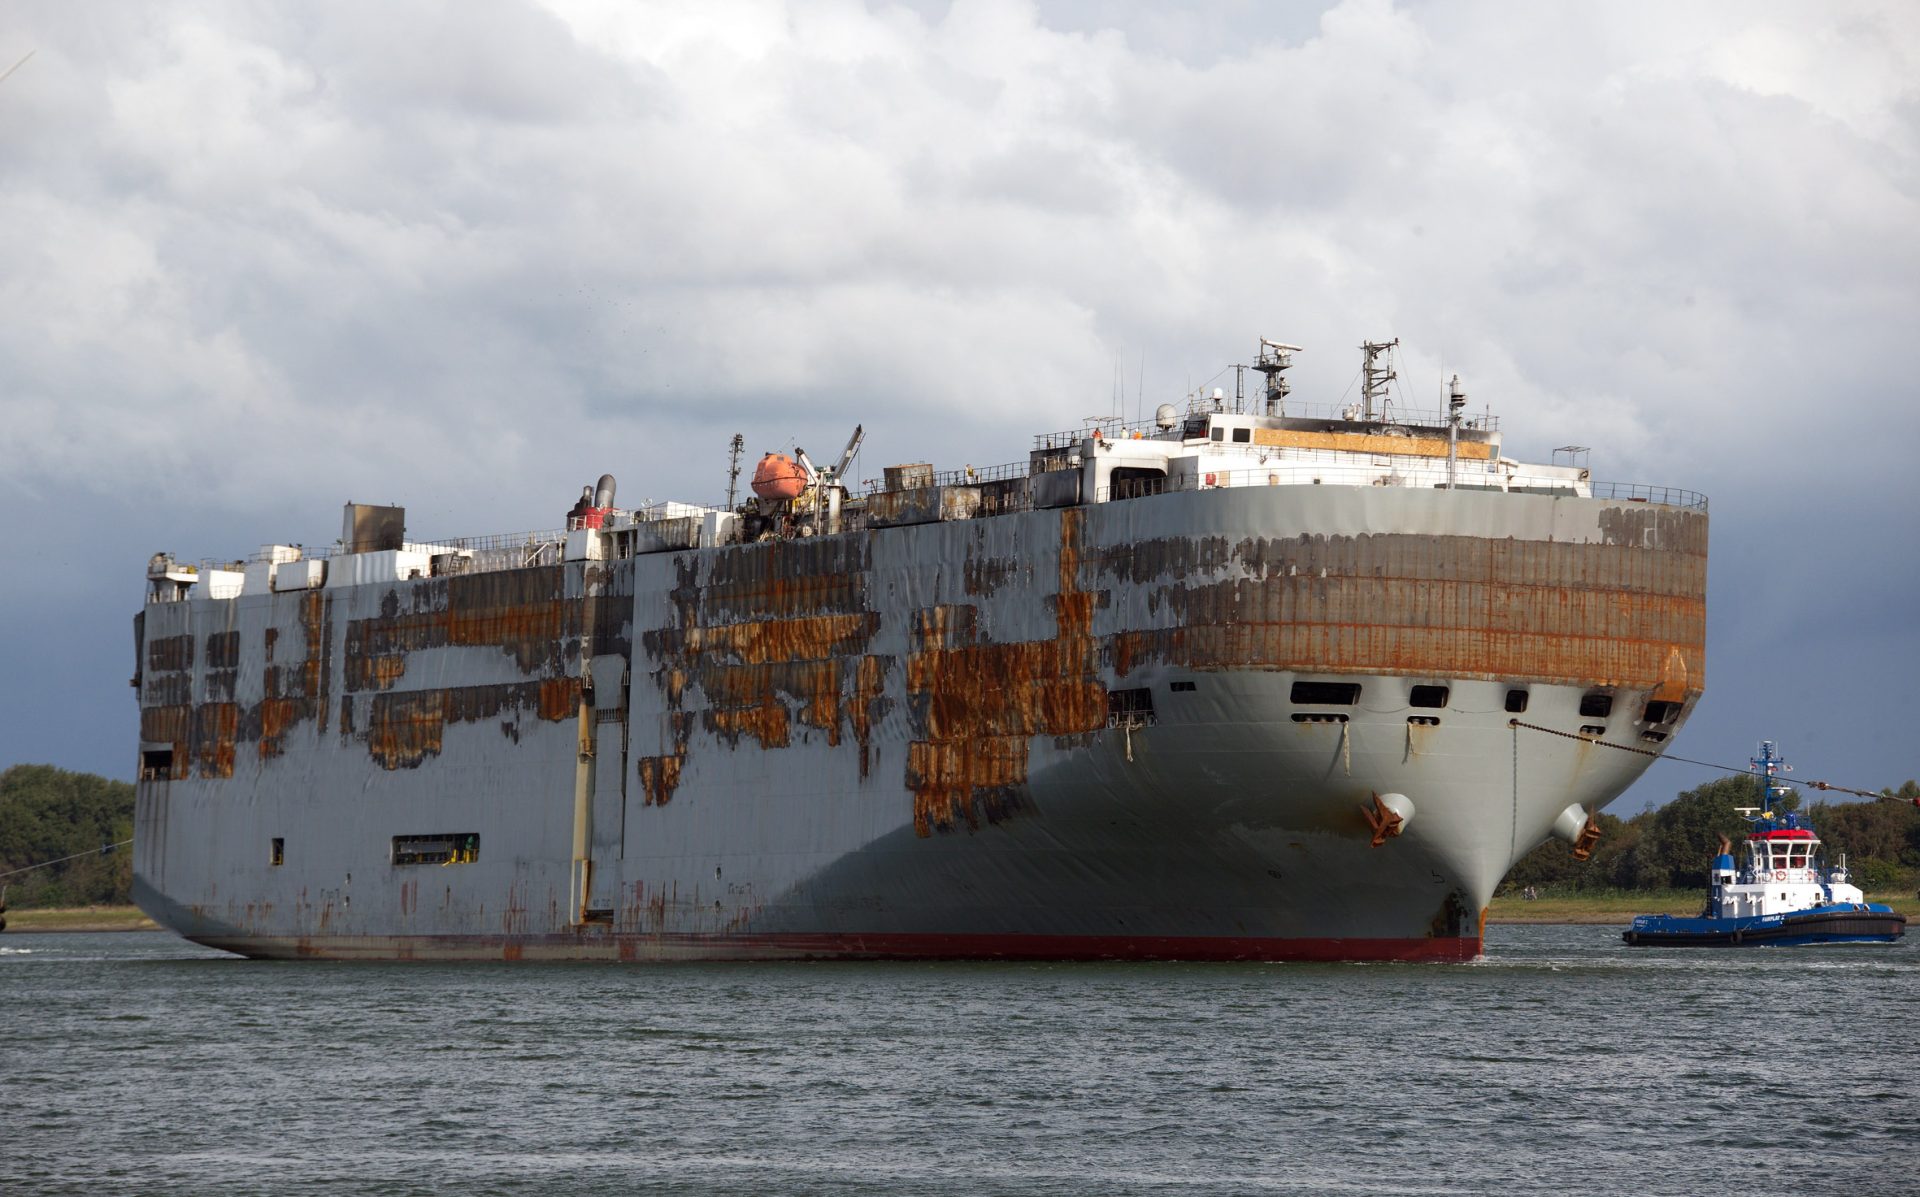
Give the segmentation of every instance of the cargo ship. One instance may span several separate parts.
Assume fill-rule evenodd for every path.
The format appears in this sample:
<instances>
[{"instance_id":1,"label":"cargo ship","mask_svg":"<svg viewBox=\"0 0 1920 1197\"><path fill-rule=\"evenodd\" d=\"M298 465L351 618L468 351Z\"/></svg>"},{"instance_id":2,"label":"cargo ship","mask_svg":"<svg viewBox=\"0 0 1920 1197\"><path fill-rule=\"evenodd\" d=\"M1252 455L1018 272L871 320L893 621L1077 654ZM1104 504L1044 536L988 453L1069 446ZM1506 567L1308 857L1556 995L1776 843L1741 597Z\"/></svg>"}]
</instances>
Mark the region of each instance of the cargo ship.
<instances>
[{"instance_id":1,"label":"cargo ship","mask_svg":"<svg viewBox=\"0 0 1920 1197\"><path fill-rule=\"evenodd\" d=\"M1599 810L1632 783L1684 723L1703 691L1707 502L1686 490L1595 483L1573 446L1541 465L1506 457L1496 417L1470 414L1458 379L1433 413L1394 403L1392 342L1366 344L1360 395L1345 407L1298 404L1286 384L1297 347L1265 340L1234 384L1132 423L1107 418L1036 438L1025 461L986 469L899 465L864 487L847 483L859 433L836 464L768 453L741 503L620 507L608 474L548 534L413 540L401 508L348 503L335 546L268 545L247 561L187 563L156 553L135 630L140 726L134 893L143 911L190 940L257 957L560 960L906 958L1470 960L1480 954L1487 902L1514 860L1553 836L1590 851Z\"/></svg>"}]
</instances>

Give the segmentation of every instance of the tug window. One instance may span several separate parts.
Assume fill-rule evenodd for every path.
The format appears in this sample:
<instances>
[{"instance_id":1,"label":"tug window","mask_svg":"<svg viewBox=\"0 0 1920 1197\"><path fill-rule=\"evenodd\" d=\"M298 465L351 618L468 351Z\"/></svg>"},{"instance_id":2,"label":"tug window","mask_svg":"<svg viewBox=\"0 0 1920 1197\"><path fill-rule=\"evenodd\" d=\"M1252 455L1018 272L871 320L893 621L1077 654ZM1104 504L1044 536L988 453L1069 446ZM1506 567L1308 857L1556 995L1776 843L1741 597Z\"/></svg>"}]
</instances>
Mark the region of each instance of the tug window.
<instances>
[{"instance_id":1,"label":"tug window","mask_svg":"<svg viewBox=\"0 0 1920 1197\"><path fill-rule=\"evenodd\" d=\"M1232 440L1237 443L1245 443L1250 441L1250 429L1242 427L1233 429L1232 434Z\"/></svg>"},{"instance_id":2,"label":"tug window","mask_svg":"<svg viewBox=\"0 0 1920 1197\"><path fill-rule=\"evenodd\" d=\"M1225 431L1223 427L1213 427L1210 432L1210 439L1214 441L1220 441L1224 440L1224 433Z\"/></svg>"}]
</instances>

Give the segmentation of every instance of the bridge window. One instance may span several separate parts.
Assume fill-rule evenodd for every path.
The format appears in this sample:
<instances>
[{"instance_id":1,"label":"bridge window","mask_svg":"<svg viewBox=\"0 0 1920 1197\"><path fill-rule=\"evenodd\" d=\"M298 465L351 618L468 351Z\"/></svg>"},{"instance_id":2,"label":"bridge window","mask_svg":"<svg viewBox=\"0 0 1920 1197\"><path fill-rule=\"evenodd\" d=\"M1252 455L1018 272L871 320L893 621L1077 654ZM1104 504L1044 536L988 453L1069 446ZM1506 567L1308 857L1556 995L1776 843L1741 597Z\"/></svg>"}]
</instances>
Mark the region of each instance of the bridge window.
<instances>
[{"instance_id":1,"label":"bridge window","mask_svg":"<svg viewBox=\"0 0 1920 1197\"><path fill-rule=\"evenodd\" d=\"M1442 685L1416 685L1410 688L1409 700L1410 706L1424 708L1445 708L1448 702L1450 687Z\"/></svg>"},{"instance_id":2,"label":"bridge window","mask_svg":"<svg viewBox=\"0 0 1920 1197\"><path fill-rule=\"evenodd\" d=\"M1611 712L1613 697L1610 693L1599 691L1591 691L1582 696L1578 712L1582 717L1593 718L1608 718Z\"/></svg>"},{"instance_id":3,"label":"bridge window","mask_svg":"<svg viewBox=\"0 0 1920 1197\"><path fill-rule=\"evenodd\" d=\"M1241 427L1232 429L1232 440L1237 443L1246 443L1250 441L1250 428Z\"/></svg>"}]
</instances>

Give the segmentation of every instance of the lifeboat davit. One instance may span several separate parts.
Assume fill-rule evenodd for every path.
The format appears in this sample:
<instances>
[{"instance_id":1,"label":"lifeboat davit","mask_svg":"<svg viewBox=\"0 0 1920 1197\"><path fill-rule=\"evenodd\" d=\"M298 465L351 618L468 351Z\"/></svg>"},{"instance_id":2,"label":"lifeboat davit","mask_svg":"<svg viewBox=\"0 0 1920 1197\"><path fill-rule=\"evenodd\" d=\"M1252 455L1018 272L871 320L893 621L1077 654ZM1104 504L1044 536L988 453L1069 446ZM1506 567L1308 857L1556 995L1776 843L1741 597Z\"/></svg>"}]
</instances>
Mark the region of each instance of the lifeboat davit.
<instances>
[{"instance_id":1,"label":"lifeboat davit","mask_svg":"<svg viewBox=\"0 0 1920 1197\"><path fill-rule=\"evenodd\" d=\"M762 458L754 474L751 487L756 496L769 500L791 500L799 497L806 489L808 482L805 470L792 459L783 454L769 453Z\"/></svg>"}]
</instances>

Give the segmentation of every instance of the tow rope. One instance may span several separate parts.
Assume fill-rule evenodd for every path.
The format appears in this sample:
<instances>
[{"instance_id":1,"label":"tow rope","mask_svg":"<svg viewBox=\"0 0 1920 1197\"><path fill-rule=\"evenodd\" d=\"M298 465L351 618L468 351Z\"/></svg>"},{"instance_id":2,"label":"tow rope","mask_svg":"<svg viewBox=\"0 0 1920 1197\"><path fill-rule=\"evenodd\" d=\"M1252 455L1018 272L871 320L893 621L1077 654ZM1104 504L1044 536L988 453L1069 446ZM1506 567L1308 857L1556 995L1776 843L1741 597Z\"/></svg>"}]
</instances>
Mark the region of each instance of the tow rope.
<instances>
[{"instance_id":1,"label":"tow rope","mask_svg":"<svg viewBox=\"0 0 1920 1197\"><path fill-rule=\"evenodd\" d=\"M1640 755L1655 759L1685 763L1723 771L1731 774L1754 775L1751 768L1681 757L1663 752L1605 741L1592 736L1568 732L1513 719L1509 721L1510 727L1531 730ZM1845 793L1875 800L1908 801L1893 795L1851 788L1823 781L1809 781L1796 783L1814 790ZM1920 798L1914 798L1912 804L1920 808Z\"/></svg>"},{"instance_id":2,"label":"tow rope","mask_svg":"<svg viewBox=\"0 0 1920 1197\"><path fill-rule=\"evenodd\" d=\"M134 841L130 838L115 843L103 844L99 849L78 853L53 860L45 861L0 873L0 879L77 859L98 855L108 855L121 847L131 844Z\"/></svg>"}]
</instances>

